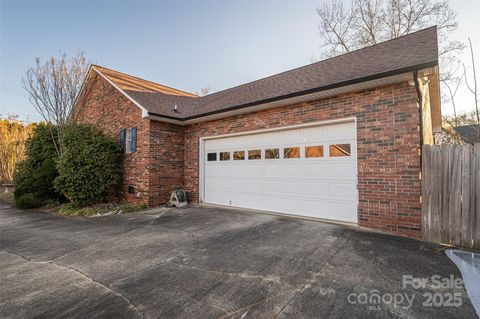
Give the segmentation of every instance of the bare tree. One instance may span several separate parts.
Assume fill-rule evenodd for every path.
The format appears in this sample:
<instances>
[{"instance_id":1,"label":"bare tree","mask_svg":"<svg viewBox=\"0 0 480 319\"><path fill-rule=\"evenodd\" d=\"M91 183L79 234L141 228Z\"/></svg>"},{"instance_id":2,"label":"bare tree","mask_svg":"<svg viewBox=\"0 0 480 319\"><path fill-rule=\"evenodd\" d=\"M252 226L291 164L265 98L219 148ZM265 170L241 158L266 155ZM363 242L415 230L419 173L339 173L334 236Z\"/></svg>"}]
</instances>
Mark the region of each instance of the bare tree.
<instances>
[{"instance_id":1,"label":"bare tree","mask_svg":"<svg viewBox=\"0 0 480 319\"><path fill-rule=\"evenodd\" d=\"M211 87L208 86L201 88L199 92L195 92L196 94L196 95L200 96L204 96L209 94L211 89L209 88Z\"/></svg>"},{"instance_id":2,"label":"bare tree","mask_svg":"<svg viewBox=\"0 0 480 319\"><path fill-rule=\"evenodd\" d=\"M470 37L468 39L469 43L471 58L472 63L473 81L473 87L470 86L468 81L467 78L467 74L465 65L463 65L464 70L465 82L467 87L471 92L474 96L475 106L475 110L476 114L477 124L480 124L480 119L478 103L478 98L477 79L477 75L475 65L475 61L473 48Z\"/></svg>"},{"instance_id":3,"label":"bare tree","mask_svg":"<svg viewBox=\"0 0 480 319\"><path fill-rule=\"evenodd\" d=\"M462 82L463 73L462 76L454 78L450 79L452 80L444 81L444 84L447 89L449 93L449 99L451 103L453 108L454 116L452 122L454 126L458 126L458 120L456 106L455 101L455 97Z\"/></svg>"},{"instance_id":4,"label":"bare tree","mask_svg":"<svg viewBox=\"0 0 480 319\"><path fill-rule=\"evenodd\" d=\"M66 55L61 53L59 57L52 57L43 64L41 63L40 58L36 58L34 66L27 69L25 76L22 80L24 89L27 91L31 102L46 122L54 124L57 131L59 143L55 147L59 156L63 154L62 139L63 133L66 125L70 123L73 119L70 115L77 95L81 88L84 79L87 73L89 63L82 52L78 52L73 58L67 59Z\"/></svg>"},{"instance_id":5,"label":"bare tree","mask_svg":"<svg viewBox=\"0 0 480 319\"><path fill-rule=\"evenodd\" d=\"M347 8L342 0L332 0L316 10L320 19L319 28L322 39L323 57L330 57L408 34L430 26L437 25L440 45L440 63L442 67L441 81L453 78L456 68L449 68L442 65L458 61L453 52L463 49L464 45L457 41L448 40L448 35L457 28L456 12L448 6L448 0L353 0Z\"/></svg>"}]
</instances>

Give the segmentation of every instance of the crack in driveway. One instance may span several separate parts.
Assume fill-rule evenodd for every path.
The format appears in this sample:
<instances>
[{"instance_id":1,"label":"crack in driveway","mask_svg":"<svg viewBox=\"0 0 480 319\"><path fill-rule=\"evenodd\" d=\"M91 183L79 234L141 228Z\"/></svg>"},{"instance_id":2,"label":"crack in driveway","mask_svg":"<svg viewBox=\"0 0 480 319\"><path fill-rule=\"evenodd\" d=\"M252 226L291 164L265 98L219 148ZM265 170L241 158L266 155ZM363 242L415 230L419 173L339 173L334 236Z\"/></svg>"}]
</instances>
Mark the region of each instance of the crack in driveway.
<instances>
[{"instance_id":1,"label":"crack in driveway","mask_svg":"<svg viewBox=\"0 0 480 319\"><path fill-rule=\"evenodd\" d=\"M45 261L37 261L24 256L18 253L11 251L2 249L2 251L8 254L16 256L28 262L41 264L43 265L47 264L61 268L70 271L74 272L82 277L95 284L100 286L105 289L109 292L122 299L127 302L129 308L133 310L140 318L144 318L143 314L129 299L120 293L111 289L111 288L102 283L97 281L86 274L72 267L55 263L53 260Z\"/></svg>"},{"instance_id":2,"label":"crack in driveway","mask_svg":"<svg viewBox=\"0 0 480 319\"><path fill-rule=\"evenodd\" d=\"M321 266L316 273L314 273L310 279L305 283L301 289L298 289L291 299L286 302L286 303L280 310L273 318L274 319L275 319L287 308L289 304L291 304L300 293L310 286L310 285L320 273L321 270L325 267L329 260L335 256L346 244L350 239L351 238L346 238L346 239L335 251Z\"/></svg>"},{"instance_id":3,"label":"crack in driveway","mask_svg":"<svg viewBox=\"0 0 480 319\"><path fill-rule=\"evenodd\" d=\"M259 279L263 281L274 282L283 285L292 286L282 281L279 278L271 276L266 276L249 274L241 273L235 273L216 270L212 270L193 266L171 261L175 258L173 258L167 261L171 263L172 264L182 267L195 270L201 271L218 274L223 274L223 275L239 277L245 279Z\"/></svg>"}]
</instances>

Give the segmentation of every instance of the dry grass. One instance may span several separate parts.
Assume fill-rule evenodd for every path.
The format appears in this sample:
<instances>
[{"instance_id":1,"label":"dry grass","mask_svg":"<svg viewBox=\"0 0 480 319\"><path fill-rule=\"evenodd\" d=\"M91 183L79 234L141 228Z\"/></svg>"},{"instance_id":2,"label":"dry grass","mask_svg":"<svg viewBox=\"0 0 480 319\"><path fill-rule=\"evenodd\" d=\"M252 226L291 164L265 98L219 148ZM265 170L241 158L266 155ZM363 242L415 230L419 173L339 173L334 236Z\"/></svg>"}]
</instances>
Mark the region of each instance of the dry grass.
<instances>
[{"instance_id":1,"label":"dry grass","mask_svg":"<svg viewBox=\"0 0 480 319\"><path fill-rule=\"evenodd\" d=\"M85 217L98 216L108 216L128 213L141 211L147 208L145 205L121 204L113 203L103 204L99 204L91 206L83 207L79 207L71 203L67 203L54 207L50 208L49 211L55 214L65 216L81 216Z\"/></svg>"},{"instance_id":2,"label":"dry grass","mask_svg":"<svg viewBox=\"0 0 480 319\"><path fill-rule=\"evenodd\" d=\"M0 199L10 203L14 203L14 197L13 192L0 192Z\"/></svg>"}]
</instances>

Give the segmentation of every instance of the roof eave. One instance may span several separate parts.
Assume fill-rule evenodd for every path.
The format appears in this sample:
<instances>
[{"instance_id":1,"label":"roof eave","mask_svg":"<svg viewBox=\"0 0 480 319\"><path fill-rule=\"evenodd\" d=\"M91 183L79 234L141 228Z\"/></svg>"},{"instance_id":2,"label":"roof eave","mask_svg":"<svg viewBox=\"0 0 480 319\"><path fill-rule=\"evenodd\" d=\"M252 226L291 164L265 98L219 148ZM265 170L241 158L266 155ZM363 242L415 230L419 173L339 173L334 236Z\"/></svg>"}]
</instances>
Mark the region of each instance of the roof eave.
<instances>
[{"instance_id":1,"label":"roof eave","mask_svg":"<svg viewBox=\"0 0 480 319\"><path fill-rule=\"evenodd\" d=\"M185 117L176 117L164 115L152 112L148 112L147 117L161 121L166 121L170 122L175 121L182 124L178 125L186 125L201 122L204 117L206 122L210 116L235 111L240 109L244 109L265 104L302 96L332 89L358 84L364 82L375 80L398 75L410 73L413 71L431 67L438 66L438 59L429 62L381 73L374 74L358 78L348 80L310 89L261 100L238 105L232 106L227 108Z\"/></svg>"}]
</instances>

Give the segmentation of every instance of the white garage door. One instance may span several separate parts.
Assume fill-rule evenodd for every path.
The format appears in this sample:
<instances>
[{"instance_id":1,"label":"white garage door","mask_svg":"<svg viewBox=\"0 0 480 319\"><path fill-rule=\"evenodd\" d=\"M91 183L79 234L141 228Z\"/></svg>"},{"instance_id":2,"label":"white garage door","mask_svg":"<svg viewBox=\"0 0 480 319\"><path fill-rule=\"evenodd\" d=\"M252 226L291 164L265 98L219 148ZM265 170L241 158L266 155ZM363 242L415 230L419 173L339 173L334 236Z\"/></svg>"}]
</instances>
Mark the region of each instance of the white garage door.
<instances>
[{"instance_id":1,"label":"white garage door","mask_svg":"<svg viewBox=\"0 0 480 319\"><path fill-rule=\"evenodd\" d=\"M357 223L357 206L356 135L354 122L319 126L205 140L204 195L204 202L209 203L321 218Z\"/></svg>"}]
</instances>

